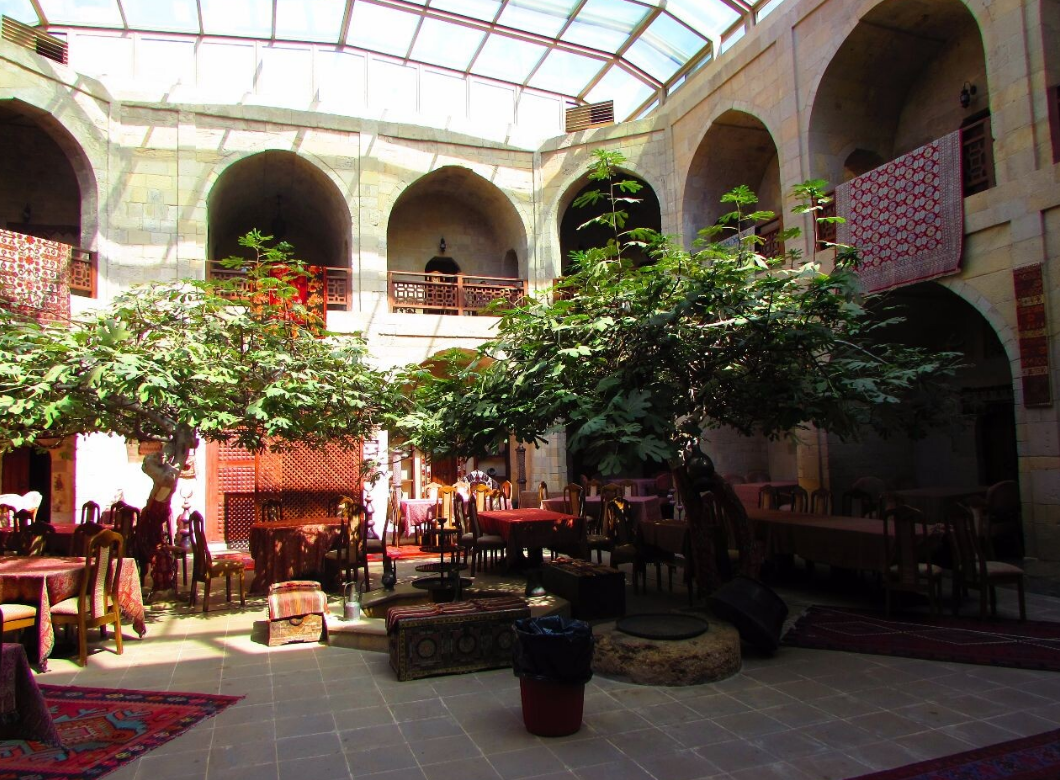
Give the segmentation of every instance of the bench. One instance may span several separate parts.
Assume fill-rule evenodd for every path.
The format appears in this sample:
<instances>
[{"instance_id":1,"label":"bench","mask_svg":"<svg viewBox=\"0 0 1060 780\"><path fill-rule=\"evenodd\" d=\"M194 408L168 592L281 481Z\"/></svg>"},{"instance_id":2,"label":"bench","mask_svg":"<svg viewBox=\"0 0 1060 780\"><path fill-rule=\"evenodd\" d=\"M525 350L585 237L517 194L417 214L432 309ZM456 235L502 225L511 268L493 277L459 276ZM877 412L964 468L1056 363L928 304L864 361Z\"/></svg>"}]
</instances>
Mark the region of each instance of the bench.
<instances>
[{"instance_id":1,"label":"bench","mask_svg":"<svg viewBox=\"0 0 1060 780\"><path fill-rule=\"evenodd\" d=\"M455 674L510 666L514 637L511 625L514 620L531 616L529 606L524 599L512 596L500 596L457 602L391 608L386 615L390 665L401 681L436 675Z\"/></svg>"}]
</instances>

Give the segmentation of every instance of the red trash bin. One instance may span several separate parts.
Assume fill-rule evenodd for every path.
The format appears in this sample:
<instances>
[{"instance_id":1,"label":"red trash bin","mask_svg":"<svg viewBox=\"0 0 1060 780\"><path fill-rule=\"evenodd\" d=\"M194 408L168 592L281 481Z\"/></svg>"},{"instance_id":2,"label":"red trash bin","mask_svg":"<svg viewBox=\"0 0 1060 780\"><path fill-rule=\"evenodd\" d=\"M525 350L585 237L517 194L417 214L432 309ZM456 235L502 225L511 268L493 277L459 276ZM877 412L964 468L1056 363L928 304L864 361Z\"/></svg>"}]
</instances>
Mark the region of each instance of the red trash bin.
<instances>
[{"instance_id":1,"label":"red trash bin","mask_svg":"<svg viewBox=\"0 0 1060 780\"><path fill-rule=\"evenodd\" d=\"M585 685L581 683L561 683L521 678L520 683L523 719L526 730L537 736L550 737L566 736L577 732L582 725Z\"/></svg>"}]
</instances>

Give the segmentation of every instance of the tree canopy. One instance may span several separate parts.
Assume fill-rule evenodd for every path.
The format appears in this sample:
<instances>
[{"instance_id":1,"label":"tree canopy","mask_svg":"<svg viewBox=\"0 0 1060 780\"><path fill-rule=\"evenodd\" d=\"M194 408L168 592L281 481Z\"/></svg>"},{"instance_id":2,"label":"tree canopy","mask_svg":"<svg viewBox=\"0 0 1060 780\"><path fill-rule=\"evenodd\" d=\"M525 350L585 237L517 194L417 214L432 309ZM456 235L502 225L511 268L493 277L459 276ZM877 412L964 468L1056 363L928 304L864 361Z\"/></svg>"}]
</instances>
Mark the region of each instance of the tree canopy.
<instances>
[{"instance_id":1,"label":"tree canopy","mask_svg":"<svg viewBox=\"0 0 1060 780\"><path fill-rule=\"evenodd\" d=\"M228 262L246 272L238 282L190 281L142 285L117 295L109 304L69 323L40 323L0 309L0 441L9 448L79 433L103 432L164 443L163 455L144 465L157 487L151 498L166 499L165 483L174 480L199 438L231 441L251 450L281 448L295 442L316 446L331 442L357 445L380 424L394 393L386 376L368 366L364 342L357 336L331 336L320 331L318 318L297 299L295 281L306 273L289 244L270 245L270 238L253 231L240 241L253 255Z\"/></svg>"},{"instance_id":2,"label":"tree canopy","mask_svg":"<svg viewBox=\"0 0 1060 780\"><path fill-rule=\"evenodd\" d=\"M511 434L524 441L537 441L558 421L567 426L569 449L582 452L605 473L620 473L646 459L676 462L683 451L693 451L703 428L728 425L748 434L785 435L811 424L849 438L864 429L917 431L940 415L951 397L944 384L956 365L956 354L937 354L887 341L883 332L891 317L870 316L858 287L856 250L839 246L835 267L829 272L791 252L777 259L762 256L756 235L740 237L740 230L774 215L753 209L757 198L744 186L724 196L733 210L701 235L693 251L685 251L676 240L646 230L626 229L626 204L636 196L636 183L621 179L622 156L617 152L597 151L588 174L602 186L579 199L584 203L606 203L607 211L587 222L609 226L615 236L604 246L573 254L573 272L550 290L501 313L497 338L481 349L497 361L473 375L450 377L422 395L430 406L418 414L431 422L411 434L424 450L470 454L487 453ZM823 182L800 186L801 212L816 216ZM645 248L653 261L636 267L623 253L632 244ZM783 236L789 241L799 233L790 229Z\"/></svg>"}]
</instances>

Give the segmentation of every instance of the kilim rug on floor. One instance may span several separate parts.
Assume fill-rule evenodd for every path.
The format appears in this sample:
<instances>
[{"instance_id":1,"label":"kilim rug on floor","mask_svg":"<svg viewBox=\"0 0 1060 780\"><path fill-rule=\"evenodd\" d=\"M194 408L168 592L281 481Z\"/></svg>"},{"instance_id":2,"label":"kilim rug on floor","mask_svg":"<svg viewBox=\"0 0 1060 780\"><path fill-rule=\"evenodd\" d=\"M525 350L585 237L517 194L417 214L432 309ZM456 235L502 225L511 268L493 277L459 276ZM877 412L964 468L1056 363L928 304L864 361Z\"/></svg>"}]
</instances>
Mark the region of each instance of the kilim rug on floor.
<instances>
[{"instance_id":1,"label":"kilim rug on floor","mask_svg":"<svg viewBox=\"0 0 1060 780\"><path fill-rule=\"evenodd\" d=\"M1060 671L1060 623L1033 621L1022 622L1001 619L981 621L977 619L912 615L895 615L890 618L876 612L811 605L784 636L783 644L792 646L976 664Z\"/></svg>"},{"instance_id":2,"label":"kilim rug on floor","mask_svg":"<svg viewBox=\"0 0 1060 780\"><path fill-rule=\"evenodd\" d=\"M1055 780L1060 777L1060 729L948 756L860 776L855 780L1000 780Z\"/></svg>"},{"instance_id":3,"label":"kilim rug on floor","mask_svg":"<svg viewBox=\"0 0 1060 780\"><path fill-rule=\"evenodd\" d=\"M204 694L105 689L41 684L40 688L63 743L61 748L38 742L15 740L0 740L0 780L86 780L103 776L180 735L199 722L219 713L242 697Z\"/></svg>"}]
</instances>

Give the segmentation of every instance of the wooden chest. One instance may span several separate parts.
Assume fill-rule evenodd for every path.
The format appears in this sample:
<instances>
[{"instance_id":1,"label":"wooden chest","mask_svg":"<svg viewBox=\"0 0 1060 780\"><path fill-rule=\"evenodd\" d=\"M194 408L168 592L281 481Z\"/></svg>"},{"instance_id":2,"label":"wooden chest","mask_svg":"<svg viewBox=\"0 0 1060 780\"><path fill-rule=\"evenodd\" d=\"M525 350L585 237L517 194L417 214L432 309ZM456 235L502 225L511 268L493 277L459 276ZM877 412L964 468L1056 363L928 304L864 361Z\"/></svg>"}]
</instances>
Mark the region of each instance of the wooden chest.
<instances>
[{"instance_id":1,"label":"wooden chest","mask_svg":"<svg viewBox=\"0 0 1060 780\"><path fill-rule=\"evenodd\" d=\"M269 620L269 633L267 645L271 647L292 642L318 642L325 638L325 634L323 616L319 614L308 614L292 617Z\"/></svg>"},{"instance_id":2,"label":"wooden chest","mask_svg":"<svg viewBox=\"0 0 1060 780\"><path fill-rule=\"evenodd\" d=\"M578 560L559 561L543 566L541 581L546 590L568 601L570 605L572 617L582 620L617 618L625 615L625 576L622 571Z\"/></svg>"},{"instance_id":3,"label":"wooden chest","mask_svg":"<svg viewBox=\"0 0 1060 780\"><path fill-rule=\"evenodd\" d=\"M487 598L474 601L428 607L392 608L387 616L390 664L400 681L435 675L461 673L510 666L514 638L511 623L518 618L530 617L530 610L525 600L514 598Z\"/></svg>"}]
</instances>

